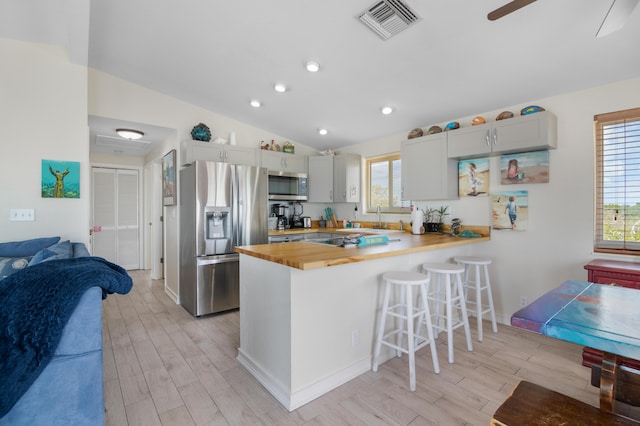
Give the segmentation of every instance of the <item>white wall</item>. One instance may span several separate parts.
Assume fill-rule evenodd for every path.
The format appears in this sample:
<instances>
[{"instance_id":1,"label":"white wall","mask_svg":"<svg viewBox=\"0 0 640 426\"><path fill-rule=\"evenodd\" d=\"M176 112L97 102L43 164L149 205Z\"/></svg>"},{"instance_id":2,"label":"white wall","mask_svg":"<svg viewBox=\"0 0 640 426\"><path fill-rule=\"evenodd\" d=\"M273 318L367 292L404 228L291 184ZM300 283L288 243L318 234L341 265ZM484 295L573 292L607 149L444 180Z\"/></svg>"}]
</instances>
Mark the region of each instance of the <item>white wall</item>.
<instances>
[{"instance_id":1,"label":"white wall","mask_svg":"<svg viewBox=\"0 0 640 426\"><path fill-rule=\"evenodd\" d=\"M529 214L528 229L522 232L492 230L492 242L470 247L473 254L493 257L494 263L491 269L496 307L502 322L508 323L511 314L520 308L521 295L531 301L550 289L569 279L586 280L587 275L582 266L595 258L615 258L635 262L633 257L610 256L593 253L594 151L593 118L595 114L637 107L640 100L640 78L630 80L577 92L505 107L496 111L477 113L492 121L504 109L518 114L522 107L533 104L539 105L552 112L558 117L558 149L550 151L550 183L544 184L500 185L499 157L490 158L491 175L490 190L494 192L502 191L525 190L529 191ZM470 197L454 201L415 201L419 207L449 205L451 214L448 218L459 217L467 224L491 226L491 210L490 197ZM366 157L400 150L400 141L406 138L406 132L342 149L340 152L354 152ZM352 218L353 205L336 205L337 218ZM463 125L468 125L473 117L451 117ZM404 218L400 215L383 215L383 221L395 221ZM447 123L424 123L424 129L436 124L443 126ZM373 220L373 215L361 215L361 220ZM310 206L305 211L311 212L314 207Z\"/></svg>"},{"instance_id":2,"label":"white wall","mask_svg":"<svg viewBox=\"0 0 640 426\"><path fill-rule=\"evenodd\" d=\"M0 241L12 241L45 236L60 236L64 238L89 244L89 219L90 181L87 107L87 68L70 63L66 51L59 47L4 39L0 39L0 137L3 155L0 170L0 181L2 185L2 197L0 203ZM47 160L80 162L80 199L41 198L41 163L43 159ZM35 208L35 222L9 222L10 208Z\"/></svg>"}]
</instances>

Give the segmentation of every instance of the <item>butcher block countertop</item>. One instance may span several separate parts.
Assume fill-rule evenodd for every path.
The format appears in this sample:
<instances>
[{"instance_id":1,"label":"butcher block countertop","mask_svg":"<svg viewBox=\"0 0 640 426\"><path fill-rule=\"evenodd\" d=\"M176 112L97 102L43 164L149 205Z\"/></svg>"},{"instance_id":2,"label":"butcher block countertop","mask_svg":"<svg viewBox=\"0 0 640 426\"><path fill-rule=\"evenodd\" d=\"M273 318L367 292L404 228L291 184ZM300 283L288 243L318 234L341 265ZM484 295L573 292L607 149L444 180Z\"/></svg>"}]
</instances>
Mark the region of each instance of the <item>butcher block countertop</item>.
<instances>
[{"instance_id":1,"label":"butcher block countertop","mask_svg":"<svg viewBox=\"0 0 640 426\"><path fill-rule=\"evenodd\" d=\"M391 241L387 244L364 247L352 247L346 248L304 241L283 243L242 246L236 247L236 252L302 270L309 270L395 256L490 241L490 226L482 227L464 226L465 229L481 235L481 237L470 238L449 236L444 234L432 234L414 235L408 232L387 234L390 239L399 239L399 241ZM328 232L326 228L312 229L305 232ZM354 233L359 230L353 229Z\"/></svg>"}]
</instances>

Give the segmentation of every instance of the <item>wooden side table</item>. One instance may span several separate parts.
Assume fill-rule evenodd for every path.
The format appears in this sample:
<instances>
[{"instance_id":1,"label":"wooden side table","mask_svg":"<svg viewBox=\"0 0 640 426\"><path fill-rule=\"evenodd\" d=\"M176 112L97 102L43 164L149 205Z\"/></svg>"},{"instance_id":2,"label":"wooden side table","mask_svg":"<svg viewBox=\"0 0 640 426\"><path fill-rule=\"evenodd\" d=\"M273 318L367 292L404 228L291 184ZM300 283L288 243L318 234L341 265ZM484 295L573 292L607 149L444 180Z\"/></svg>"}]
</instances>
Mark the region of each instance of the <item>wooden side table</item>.
<instances>
[{"instance_id":1,"label":"wooden side table","mask_svg":"<svg viewBox=\"0 0 640 426\"><path fill-rule=\"evenodd\" d=\"M588 271L588 281L599 284L614 285L636 289L640 289L640 263L599 259L595 259L583 267ZM599 374L602 363L603 355L601 351L587 347L586 346L583 350L583 358L582 365L589 367L595 366ZM640 361L634 360L627 358L623 358L621 364L636 369L640 369Z\"/></svg>"}]
</instances>

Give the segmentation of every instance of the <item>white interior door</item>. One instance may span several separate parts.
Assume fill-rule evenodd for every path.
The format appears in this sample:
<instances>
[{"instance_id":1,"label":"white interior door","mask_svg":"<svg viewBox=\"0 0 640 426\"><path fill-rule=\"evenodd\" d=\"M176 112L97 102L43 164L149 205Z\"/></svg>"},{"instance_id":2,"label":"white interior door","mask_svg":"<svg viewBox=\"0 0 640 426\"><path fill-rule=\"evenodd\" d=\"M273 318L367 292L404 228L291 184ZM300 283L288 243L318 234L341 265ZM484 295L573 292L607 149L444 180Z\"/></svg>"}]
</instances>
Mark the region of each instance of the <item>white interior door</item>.
<instances>
[{"instance_id":1,"label":"white interior door","mask_svg":"<svg viewBox=\"0 0 640 426\"><path fill-rule=\"evenodd\" d=\"M92 171L93 176L92 183L93 203L92 207L93 219L93 255L102 257L123 267L130 270L140 268L140 241L139 174L137 170L114 169L94 167Z\"/></svg>"}]
</instances>

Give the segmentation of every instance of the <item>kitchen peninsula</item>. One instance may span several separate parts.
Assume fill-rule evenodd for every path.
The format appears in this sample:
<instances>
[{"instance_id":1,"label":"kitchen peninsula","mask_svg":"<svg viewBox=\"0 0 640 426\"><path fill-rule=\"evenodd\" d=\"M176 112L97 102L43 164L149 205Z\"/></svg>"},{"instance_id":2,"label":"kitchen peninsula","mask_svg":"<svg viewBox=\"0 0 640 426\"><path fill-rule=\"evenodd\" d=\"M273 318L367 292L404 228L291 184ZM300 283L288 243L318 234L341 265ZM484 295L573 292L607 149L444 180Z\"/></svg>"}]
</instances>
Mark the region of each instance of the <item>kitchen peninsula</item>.
<instances>
[{"instance_id":1,"label":"kitchen peninsula","mask_svg":"<svg viewBox=\"0 0 640 426\"><path fill-rule=\"evenodd\" d=\"M375 327L382 298L380 275L388 270L417 270L422 263L430 261L446 261L454 256L467 254L469 245L487 242L490 238L489 227L470 228L481 237L465 238L436 234L414 235L406 232L388 233L389 243L375 246L346 248L311 242L294 242L278 244L244 246L235 248L240 255L240 344L238 360L284 407L291 411L369 370L373 351ZM383 359L388 359L393 355L389 350Z\"/></svg>"}]
</instances>

